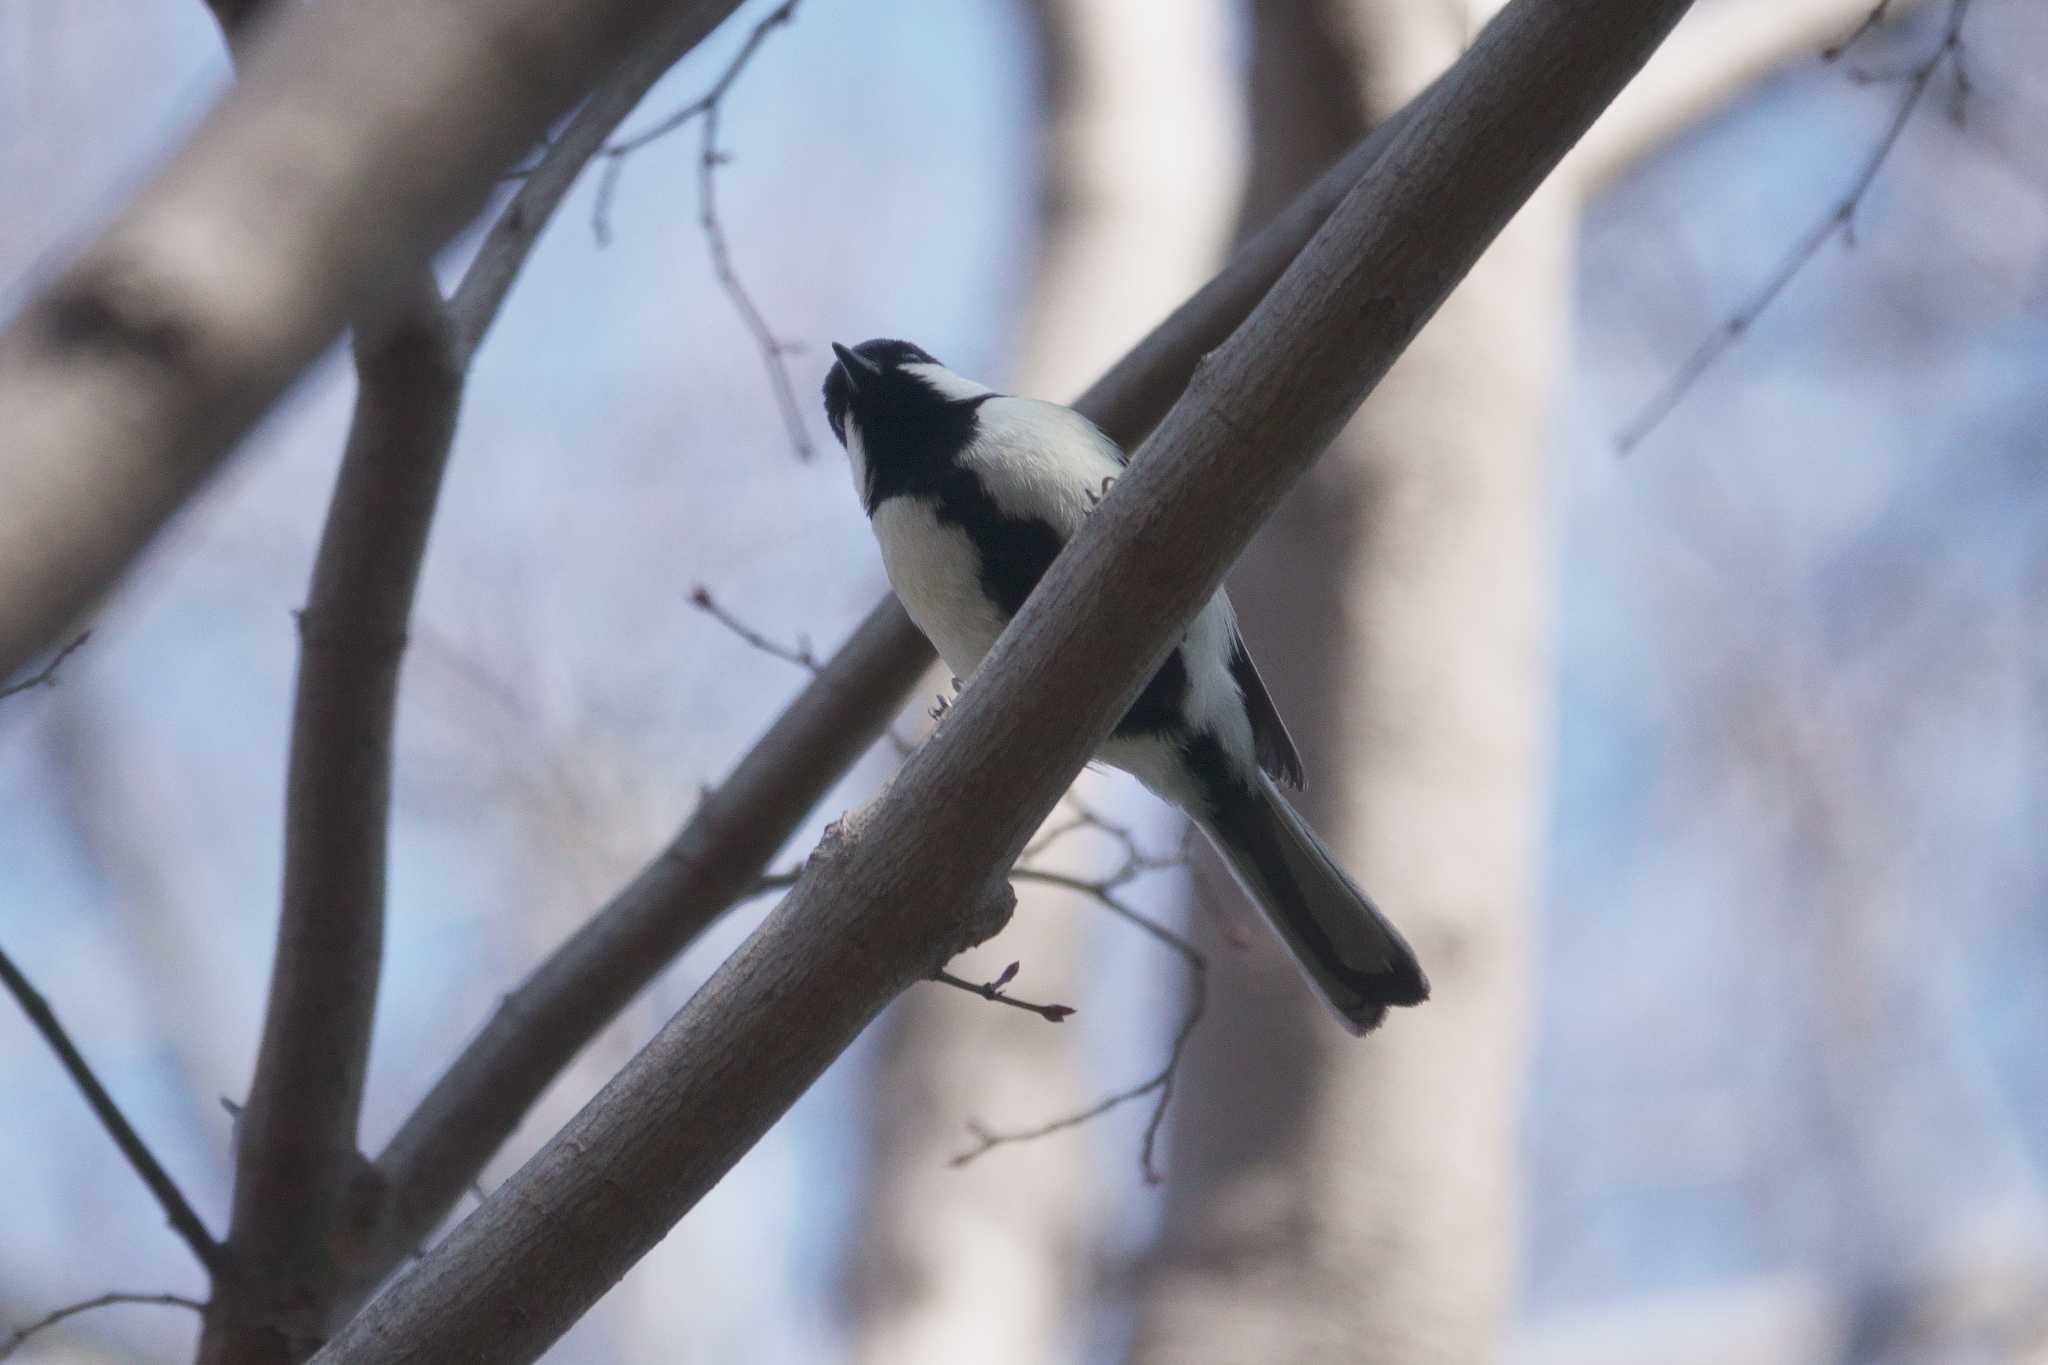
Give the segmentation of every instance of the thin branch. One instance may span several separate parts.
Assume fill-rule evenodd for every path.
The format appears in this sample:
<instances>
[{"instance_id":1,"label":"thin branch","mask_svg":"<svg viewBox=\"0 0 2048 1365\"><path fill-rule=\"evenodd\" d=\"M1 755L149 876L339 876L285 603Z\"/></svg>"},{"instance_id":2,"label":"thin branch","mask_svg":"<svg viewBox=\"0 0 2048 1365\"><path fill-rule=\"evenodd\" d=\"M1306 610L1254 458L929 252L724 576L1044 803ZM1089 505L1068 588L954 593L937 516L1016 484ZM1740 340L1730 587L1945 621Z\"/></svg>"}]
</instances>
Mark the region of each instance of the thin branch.
<instances>
[{"instance_id":1,"label":"thin branch","mask_svg":"<svg viewBox=\"0 0 2048 1365\"><path fill-rule=\"evenodd\" d=\"M1885 128L1845 192L1825 216L1800 236L1759 288L1722 321L1616 435L1618 453L1628 455L1662 423L1709 370L1733 347L1831 238L1839 234L1846 245L1854 245L1856 213L1944 62L1960 62L1961 28L1971 0L1952 0L1940 41L1925 59L1902 75L1904 89ZM1857 37L1877 20L1873 16L1858 30ZM1853 37L1836 50L1846 50Z\"/></svg>"},{"instance_id":2,"label":"thin branch","mask_svg":"<svg viewBox=\"0 0 2048 1365\"><path fill-rule=\"evenodd\" d=\"M54 1052L121 1153L156 1198L169 1222L208 1271L218 1278L228 1272L228 1261L222 1246L216 1242L187 1200L104 1088L47 1003L4 951L0 951L0 979Z\"/></svg>"},{"instance_id":3,"label":"thin branch","mask_svg":"<svg viewBox=\"0 0 2048 1365\"><path fill-rule=\"evenodd\" d=\"M611 77L585 100L532 166L515 173L520 185L489 228L450 304L466 355L480 345L525 261L551 217L592 158L605 150L607 141L644 98L649 90L737 4L691 8L669 23L653 40L634 51ZM600 198L608 193L600 181Z\"/></svg>"},{"instance_id":4,"label":"thin branch","mask_svg":"<svg viewBox=\"0 0 2048 1365\"><path fill-rule=\"evenodd\" d=\"M933 974L933 980L977 996L982 999L1033 1013L1050 1022L1059 1023L1076 1013L1075 1008L1061 1004L1043 1004L1028 1002L1007 994L1005 989L1018 973L1021 963L1013 962L993 981L976 984L942 968Z\"/></svg>"},{"instance_id":5,"label":"thin branch","mask_svg":"<svg viewBox=\"0 0 2048 1365\"><path fill-rule=\"evenodd\" d=\"M748 625L719 604L706 587L699 585L693 588L689 601L756 650L802 668L814 677L822 668L807 638L799 636L794 646L780 644Z\"/></svg>"},{"instance_id":6,"label":"thin branch","mask_svg":"<svg viewBox=\"0 0 2048 1365\"><path fill-rule=\"evenodd\" d=\"M1188 949L1188 1001L1170 1047L1168 1058L1158 1072L1139 1084L1111 1094L1090 1107L1028 1129L998 1131L972 1120L966 1126L977 1144L949 1159L950 1167L964 1167L991 1151L1010 1144L1033 1141L1082 1126L1146 1095L1157 1094L1140 1146L1140 1167L1146 1183L1156 1185L1164 1179L1156 1159L1157 1140L1170 1104L1187 1044L1207 1011L1206 966L1199 954Z\"/></svg>"},{"instance_id":7,"label":"thin branch","mask_svg":"<svg viewBox=\"0 0 2048 1365\"><path fill-rule=\"evenodd\" d=\"M203 1314L206 1306L195 1299L171 1293L150 1294L123 1292L109 1292L92 1298L55 1309L35 1321L13 1330L5 1340L0 1342L0 1360L5 1360L31 1337L72 1317L105 1307L120 1305L151 1305L183 1308Z\"/></svg>"},{"instance_id":8,"label":"thin branch","mask_svg":"<svg viewBox=\"0 0 2048 1365\"><path fill-rule=\"evenodd\" d=\"M1892 0L1877 0L1850 34L1825 49L1822 54L1824 60L1831 62L1836 61L1868 34L1883 23L1887 17Z\"/></svg>"},{"instance_id":9,"label":"thin branch","mask_svg":"<svg viewBox=\"0 0 2048 1365\"><path fill-rule=\"evenodd\" d=\"M63 647L36 673L17 682L0 687L0 700L41 687L56 687L59 669L72 654L86 644L92 632L88 629L83 631Z\"/></svg>"},{"instance_id":10,"label":"thin branch","mask_svg":"<svg viewBox=\"0 0 2048 1365\"><path fill-rule=\"evenodd\" d=\"M801 0L785 0L756 24L736 56L703 95L678 109L650 129L604 148L605 161L593 210L593 230L601 246L610 241L610 210L627 157L695 121L701 129L697 160L698 218L718 283L731 300L760 353L792 445L799 457L808 460L814 452L789 370L788 357L801 352L801 344L777 336L732 263L730 243L717 209L716 174L732 157L718 146L718 131L724 98L772 32L791 23Z\"/></svg>"},{"instance_id":11,"label":"thin branch","mask_svg":"<svg viewBox=\"0 0 2048 1365\"><path fill-rule=\"evenodd\" d=\"M798 634L794 645L785 645L749 624L718 602L706 587L697 584L690 596L691 603L707 613L746 644L764 654L802 668L815 677L824 667L817 658L808 637ZM916 741L891 725L884 734L899 758L906 757L916 748Z\"/></svg>"},{"instance_id":12,"label":"thin branch","mask_svg":"<svg viewBox=\"0 0 2048 1365\"><path fill-rule=\"evenodd\" d=\"M650 128L603 147L604 163L592 227L601 243L609 240L610 207L626 157L714 112L773 30L790 23L801 0L786 0L757 24L741 48L705 93L670 113Z\"/></svg>"},{"instance_id":13,"label":"thin branch","mask_svg":"<svg viewBox=\"0 0 2048 1365\"><path fill-rule=\"evenodd\" d=\"M1063 800L1078 813L1027 847L1027 854L1044 851L1058 839L1090 829L1108 835L1122 850L1122 860L1104 876L1089 878L1042 868L1018 866L1012 877L1073 891L1146 933L1178 955L1188 971L1188 1001L1162 1069L1143 1082L1110 1095L1082 1110L1023 1130L996 1131L973 1119L966 1126L978 1145L951 1158L948 1165L961 1168L1000 1146L1030 1141L1076 1128L1146 1095L1158 1095L1140 1145L1140 1167L1147 1184L1157 1184L1162 1178L1156 1159L1156 1142L1170 1103L1185 1048L1206 1011L1206 958L1190 940L1129 905L1116 891L1144 873L1176 868L1192 871L1189 842L1185 836L1177 854L1163 858L1144 852L1130 828L1103 815L1070 790Z\"/></svg>"}]
</instances>

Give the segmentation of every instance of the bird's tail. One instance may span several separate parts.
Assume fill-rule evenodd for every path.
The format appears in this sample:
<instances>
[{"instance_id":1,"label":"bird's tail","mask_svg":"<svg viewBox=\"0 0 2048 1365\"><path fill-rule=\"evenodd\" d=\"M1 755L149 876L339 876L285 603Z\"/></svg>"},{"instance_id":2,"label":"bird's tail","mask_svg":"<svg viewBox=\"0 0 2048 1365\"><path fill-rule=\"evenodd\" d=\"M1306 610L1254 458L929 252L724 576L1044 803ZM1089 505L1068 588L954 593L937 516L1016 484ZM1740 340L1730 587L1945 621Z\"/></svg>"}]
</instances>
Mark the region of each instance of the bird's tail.
<instances>
[{"instance_id":1,"label":"bird's tail","mask_svg":"<svg viewBox=\"0 0 2048 1365\"><path fill-rule=\"evenodd\" d=\"M1215 803L1203 828L1247 893L1257 902L1317 991L1352 1032L1362 1034L1380 1024L1388 1007L1414 1005L1428 999L1429 985L1409 945L1335 861L1334 856L1263 773L1252 787L1236 787Z\"/></svg>"}]
</instances>

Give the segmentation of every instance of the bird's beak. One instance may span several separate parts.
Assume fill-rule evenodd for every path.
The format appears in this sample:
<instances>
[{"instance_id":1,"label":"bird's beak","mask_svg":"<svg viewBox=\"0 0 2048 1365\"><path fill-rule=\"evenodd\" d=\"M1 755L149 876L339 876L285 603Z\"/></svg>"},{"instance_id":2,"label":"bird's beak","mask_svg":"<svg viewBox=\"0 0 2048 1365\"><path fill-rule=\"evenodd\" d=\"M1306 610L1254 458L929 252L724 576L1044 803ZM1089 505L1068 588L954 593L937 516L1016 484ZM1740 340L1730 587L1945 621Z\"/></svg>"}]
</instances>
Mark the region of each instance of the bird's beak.
<instances>
[{"instance_id":1,"label":"bird's beak","mask_svg":"<svg viewBox=\"0 0 2048 1365\"><path fill-rule=\"evenodd\" d=\"M851 385L857 393L863 379L879 377L881 372L878 365L835 341L832 348Z\"/></svg>"}]
</instances>

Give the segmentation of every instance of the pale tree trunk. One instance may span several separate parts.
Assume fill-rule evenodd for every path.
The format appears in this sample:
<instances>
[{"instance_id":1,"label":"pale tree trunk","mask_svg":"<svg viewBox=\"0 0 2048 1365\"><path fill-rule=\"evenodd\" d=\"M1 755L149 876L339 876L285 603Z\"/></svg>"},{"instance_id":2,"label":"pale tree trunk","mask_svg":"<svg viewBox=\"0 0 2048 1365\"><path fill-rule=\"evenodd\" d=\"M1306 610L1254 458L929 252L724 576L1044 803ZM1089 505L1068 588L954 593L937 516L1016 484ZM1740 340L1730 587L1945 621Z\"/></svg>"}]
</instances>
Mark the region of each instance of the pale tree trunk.
<instances>
[{"instance_id":1,"label":"pale tree trunk","mask_svg":"<svg viewBox=\"0 0 2048 1365\"><path fill-rule=\"evenodd\" d=\"M1420 953L1434 996L1361 1043L1325 1016L1294 970L1263 936L1242 954L1222 947L1211 1016L1191 1052L1174 1133L1166 1229L1139 1286L1137 1361L1454 1362L1492 1360L1510 1297L1515 1236L1516 1138L1547 715L1548 534L1542 453L1551 389L1564 352L1570 196L1549 186L1525 207L1264 531L1231 580L1247 635L1309 767L1305 809ZM1252 178L1245 218L1253 226L1321 165L1455 57L1485 16L1463 5L1291 2L1258 5L1254 21Z\"/></svg>"},{"instance_id":2,"label":"pale tree trunk","mask_svg":"<svg viewBox=\"0 0 2048 1365\"><path fill-rule=\"evenodd\" d=\"M866 1194L846 1271L854 1360L899 1365L963 1360L1041 1362L1076 1358L1085 1343L1091 1255L1104 1198L1100 1141L1088 1129L1004 1149L960 1170L947 1161L970 1144L964 1121L1018 1126L1082 1108L1096 1097L1086 1070L1088 953L1100 912L1074 897L1020 884L1018 910L1006 932L955 969L983 980L1014 959L1024 965L1020 994L1083 1005L1085 1016L1062 1028L950 992L912 991L893 1008L880 1040ZM1039 254L1012 390L1069 400L1215 270L1229 236L1238 152L1223 6L1213 0L1035 1L1047 120L1040 147Z\"/></svg>"},{"instance_id":3,"label":"pale tree trunk","mask_svg":"<svg viewBox=\"0 0 2048 1365\"><path fill-rule=\"evenodd\" d=\"M1224 949L1211 1020L1190 1056L1173 1145L1173 1190L1161 1243L1138 1282L1136 1361L1475 1361L1495 1359L1514 1281L1517 1133L1548 714L1548 500L1542 462L1551 388L1567 349L1570 240L1583 196L1777 67L1843 35L1869 7L1864 0L1719 0L1686 22L1550 185L1523 209L1245 556L1232 582L1247 634L1308 763L1307 811L1421 953L1435 996L1360 1045L1323 1018L1294 973L1262 938L1242 956ZM1458 53L1492 7L1483 0L1444 4L1320 0L1255 6L1249 226Z\"/></svg>"}]
</instances>

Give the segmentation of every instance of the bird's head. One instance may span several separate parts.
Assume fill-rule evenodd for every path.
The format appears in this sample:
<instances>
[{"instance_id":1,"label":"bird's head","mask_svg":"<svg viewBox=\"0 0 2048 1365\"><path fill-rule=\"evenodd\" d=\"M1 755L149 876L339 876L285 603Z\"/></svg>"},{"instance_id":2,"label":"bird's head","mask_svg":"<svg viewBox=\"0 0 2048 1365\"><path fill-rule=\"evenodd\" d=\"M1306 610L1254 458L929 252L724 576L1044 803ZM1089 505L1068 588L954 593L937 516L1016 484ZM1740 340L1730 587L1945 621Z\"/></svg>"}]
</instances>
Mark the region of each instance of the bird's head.
<instances>
[{"instance_id":1,"label":"bird's head","mask_svg":"<svg viewBox=\"0 0 2048 1365\"><path fill-rule=\"evenodd\" d=\"M920 347L902 340L872 339L850 348L834 343L837 361L826 377L823 392L827 420L851 459L857 489L871 509L878 498L877 478L884 484L932 461L953 459L972 435L974 408L993 391L948 370Z\"/></svg>"}]
</instances>

